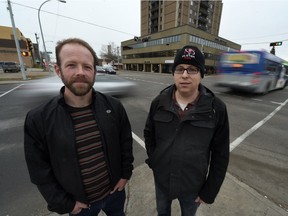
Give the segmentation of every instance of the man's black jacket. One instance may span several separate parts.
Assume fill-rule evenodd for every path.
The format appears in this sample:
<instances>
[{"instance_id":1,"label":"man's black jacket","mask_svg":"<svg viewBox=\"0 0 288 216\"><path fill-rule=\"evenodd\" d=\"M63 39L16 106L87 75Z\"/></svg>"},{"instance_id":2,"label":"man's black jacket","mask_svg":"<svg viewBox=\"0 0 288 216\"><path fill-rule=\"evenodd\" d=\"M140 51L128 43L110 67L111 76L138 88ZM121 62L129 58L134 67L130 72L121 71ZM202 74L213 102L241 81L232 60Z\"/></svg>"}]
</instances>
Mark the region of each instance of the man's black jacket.
<instances>
[{"instance_id":1,"label":"man's black jacket","mask_svg":"<svg viewBox=\"0 0 288 216\"><path fill-rule=\"evenodd\" d=\"M68 213L73 210L76 200L82 202L87 203L82 183L75 144L75 137L73 124L69 112L65 109L65 105L62 88L60 95L54 98L47 103L29 112L26 117L24 129L24 144L25 156L31 180L36 185L48 204L48 209L61 214ZM111 187L114 187L120 178L129 179L132 174L133 166L132 143L133 143L130 123L125 110L121 103L116 99L93 90L93 102L92 106L94 111L96 121L99 127L102 139L106 162L107 162L111 180Z\"/></svg>"},{"instance_id":2,"label":"man's black jacket","mask_svg":"<svg viewBox=\"0 0 288 216\"><path fill-rule=\"evenodd\" d=\"M216 196L223 182L229 161L229 127L227 111L225 104L208 89L200 84L199 88L200 94L199 99L195 105L194 109L189 110L181 122L173 104L172 95L175 90L175 85L170 86L163 90L152 102L144 131L145 143L148 156L147 162L153 171L155 180L164 193L172 199L194 194L195 196L199 196L205 203L213 203Z\"/></svg>"}]
</instances>

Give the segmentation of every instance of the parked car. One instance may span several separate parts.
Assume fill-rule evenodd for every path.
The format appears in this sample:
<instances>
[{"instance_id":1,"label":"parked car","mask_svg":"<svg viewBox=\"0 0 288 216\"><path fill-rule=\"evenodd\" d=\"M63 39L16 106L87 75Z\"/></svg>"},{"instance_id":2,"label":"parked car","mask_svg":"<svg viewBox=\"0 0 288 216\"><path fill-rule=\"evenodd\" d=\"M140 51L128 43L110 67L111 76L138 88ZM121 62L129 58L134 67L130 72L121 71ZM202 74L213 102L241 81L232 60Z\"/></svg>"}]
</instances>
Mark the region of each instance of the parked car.
<instances>
[{"instance_id":1,"label":"parked car","mask_svg":"<svg viewBox=\"0 0 288 216\"><path fill-rule=\"evenodd\" d=\"M107 73L105 69L101 66L96 66L96 69L97 73Z\"/></svg>"},{"instance_id":2,"label":"parked car","mask_svg":"<svg viewBox=\"0 0 288 216\"><path fill-rule=\"evenodd\" d=\"M5 63L2 61L0 63L0 69L2 69L2 65Z\"/></svg>"},{"instance_id":3,"label":"parked car","mask_svg":"<svg viewBox=\"0 0 288 216\"><path fill-rule=\"evenodd\" d=\"M19 64L15 62L3 62L2 66L2 70L3 68L4 73L11 72L20 72L21 70L21 68Z\"/></svg>"}]
</instances>

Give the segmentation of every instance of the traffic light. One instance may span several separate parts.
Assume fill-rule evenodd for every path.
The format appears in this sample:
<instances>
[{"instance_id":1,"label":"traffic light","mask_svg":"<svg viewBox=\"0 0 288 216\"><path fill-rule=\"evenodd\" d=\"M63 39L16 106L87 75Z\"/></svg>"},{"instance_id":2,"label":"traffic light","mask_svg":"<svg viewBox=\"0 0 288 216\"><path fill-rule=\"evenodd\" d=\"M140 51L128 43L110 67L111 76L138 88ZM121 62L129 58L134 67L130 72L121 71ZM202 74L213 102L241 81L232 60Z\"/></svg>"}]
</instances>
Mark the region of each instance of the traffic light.
<instances>
[{"instance_id":1,"label":"traffic light","mask_svg":"<svg viewBox=\"0 0 288 216\"><path fill-rule=\"evenodd\" d=\"M270 46L281 46L282 45L282 41L280 42L274 42L270 43Z\"/></svg>"},{"instance_id":2,"label":"traffic light","mask_svg":"<svg viewBox=\"0 0 288 216\"><path fill-rule=\"evenodd\" d=\"M29 52L25 51L22 51L22 55L25 56L29 56Z\"/></svg>"},{"instance_id":3,"label":"traffic light","mask_svg":"<svg viewBox=\"0 0 288 216\"><path fill-rule=\"evenodd\" d=\"M27 43L28 47L27 47L29 51L32 51L33 49L33 44L31 40L27 40Z\"/></svg>"},{"instance_id":4,"label":"traffic light","mask_svg":"<svg viewBox=\"0 0 288 216\"><path fill-rule=\"evenodd\" d=\"M139 39L139 37L135 36L134 37L134 41L138 41Z\"/></svg>"}]
</instances>

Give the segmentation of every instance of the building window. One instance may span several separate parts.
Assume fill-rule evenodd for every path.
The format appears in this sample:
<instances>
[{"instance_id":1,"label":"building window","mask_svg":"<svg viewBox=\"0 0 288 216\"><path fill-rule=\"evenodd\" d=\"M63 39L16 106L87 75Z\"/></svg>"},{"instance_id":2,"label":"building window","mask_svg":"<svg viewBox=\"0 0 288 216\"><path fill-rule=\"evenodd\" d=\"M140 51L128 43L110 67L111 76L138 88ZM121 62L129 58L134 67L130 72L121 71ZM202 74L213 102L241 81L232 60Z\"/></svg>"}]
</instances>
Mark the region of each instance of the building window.
<instances>
[{"instance_id":1,"label":"building window","mask_svg":"<svg viewBox=\"0 0 288 216\"><path fill-rule=\"evenodd\" d=\"M230 47L216 43L212 41L211 41L201 38L198 37L193 35L190 35L189 41L196 44L203 45L213 48L225 51L236 51L236 50Z\"/></svg>"},{"instance_id":2,"label":"building window","mask_svg":"<svg viewBox=\"0 0 288 216\"><path fill-rule=\"evenodd\" d=\"M132 45L129 46L129 49L134 49L148 47L158 45L165 45L173 43L176 43L180 41L181 40L181 36L179 35L174 35L176 36L172 36L159 39L154 40L150 40L150 38L148 41L139 43Z\"/></svg>"}]
</instances>

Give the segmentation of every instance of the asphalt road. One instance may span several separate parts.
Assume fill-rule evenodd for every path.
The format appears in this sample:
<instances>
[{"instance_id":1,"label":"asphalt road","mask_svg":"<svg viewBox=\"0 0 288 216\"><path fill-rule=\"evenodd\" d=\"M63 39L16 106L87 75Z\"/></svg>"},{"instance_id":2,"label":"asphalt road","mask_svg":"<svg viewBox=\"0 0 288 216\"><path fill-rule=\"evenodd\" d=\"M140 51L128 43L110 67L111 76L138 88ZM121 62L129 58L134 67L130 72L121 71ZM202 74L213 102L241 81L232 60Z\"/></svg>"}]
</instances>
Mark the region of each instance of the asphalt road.
<instances>
[{"instance_id":1,"label":"asphalt road","mask_svg":"<svg viewBox=\"0 0 288 216\"><path fill-rule=\"evenodd\" d=\"M263 96L235 93L228 90L214 87L215 77L211 76L203 78L203 83L212 90L226 103L228 109L231 132L231 142L233 146L229 167L229 173L233 175L282 207L288 209L288 167L288 153L287 112L288 88L283 90L275 91ZM33 96L25 94L28 85L10 84L0 85L0 182L0 216L41 215L47 215L46 204L34 185L30 184L23 153L23 124L27 111L48 99L47 93L44 98L36 89ZM172 76L147 73L119 72L120 76L137 83L137 90L130 96L120 98L126 109L131 122L134 137L143 140L143 129L151 101L156 95L161 90L173 82ZM144 148L134 140L135 167L143 163L146 157ZM8 93L12 88L17 88Z\"/></svg>"}]
</instances>

